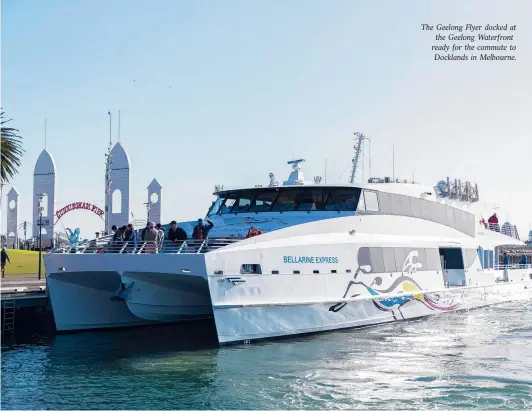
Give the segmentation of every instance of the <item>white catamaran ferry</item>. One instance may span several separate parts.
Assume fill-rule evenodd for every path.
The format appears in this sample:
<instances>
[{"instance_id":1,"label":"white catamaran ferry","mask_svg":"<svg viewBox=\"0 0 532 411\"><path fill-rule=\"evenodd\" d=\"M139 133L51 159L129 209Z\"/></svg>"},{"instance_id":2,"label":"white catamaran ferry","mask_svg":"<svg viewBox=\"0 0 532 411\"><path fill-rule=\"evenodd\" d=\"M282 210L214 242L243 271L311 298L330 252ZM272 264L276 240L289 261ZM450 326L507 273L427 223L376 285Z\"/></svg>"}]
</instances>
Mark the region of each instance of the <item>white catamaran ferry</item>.
<instances>
[{"instance_id":1,"label":"white catamaran ferry","mask_svg":"<svg viewBox=\"0 0 532 411\"><path fill-rule=\"evenodd\" d=\"M213 225L207 240L152 244L114 244L106 237L74 250L59 249L45 256L48 286L58 331L81 330L199 319L214 316L219 342L223 344L372 325L485 306L491 304L532 298L532 264L522 264L522 254L532 256L531 248L519 239L514 226L504 228L483 222L487 208L480 202L476 185L448 179L434 186L371 178L368 183L331 185L305 181L300 166L301 160L291 161L292 171L287 180L278 185L272 174L269 186L234 190L220 190L206 217ZM260 230L260 235L245 238L252 227ZM190 235L193 223L179 223Z\"/></svg>"}]
</instances>

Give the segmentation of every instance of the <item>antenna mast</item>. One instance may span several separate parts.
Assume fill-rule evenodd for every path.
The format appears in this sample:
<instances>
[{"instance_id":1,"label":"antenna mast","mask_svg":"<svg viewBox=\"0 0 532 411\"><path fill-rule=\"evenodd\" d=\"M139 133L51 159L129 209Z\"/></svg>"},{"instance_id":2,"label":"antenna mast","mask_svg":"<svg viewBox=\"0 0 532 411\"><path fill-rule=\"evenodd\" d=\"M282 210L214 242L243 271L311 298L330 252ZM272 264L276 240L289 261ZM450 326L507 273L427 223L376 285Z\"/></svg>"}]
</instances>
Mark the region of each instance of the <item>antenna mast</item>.
<instances>
[{"instance_id":1,"label":"antenna mast","mask_svg":"<svg viewBox=\"0 0 532 411\"><path fill-rule=\"evenodd\" d=\"M46 151L47 145L47 119L45 119L44 130L44 147Z\"/></svg>"},{"instance_id":2,"label":"antenna mast","mask_svg":"<svg viewBox=\"0 0 532 411\"><path fill-rule=\"evenodd\" d=\"M352 163L352 170L349 182L354 184L356 172L359 162L361 151L362 153L364 139L365 140L370 140L365 135L359 132L355 132L354 135L358 138L358 142L356 143L354 147L354 151Z\"/></svg>"},{"instance_id":3,"label":"antenna mast","mask_svg":"<svg viewBox=\"0 0 532 411\"><path fill-rule=\"evenodd\" d=\"M393 141L392 148L392 171L393 181L395 184L395 148L395 144Z\"/></svg>"},{"instance_id":4,"label":"antenna mast","mask_svg":"<svg viewBox=\"0 0 532 411\"><path fill-rule=\"evenodd\" d=\"M104 230L107 235L110 231L110 212L109 208L111 201L110 202L111 190L111 173L110 175L112 161L111 160L112 138L112 115L110 111L108 112L109 118L110 131L108 151L106 155L105 154L106 160L105 187L105 226Z\"/></svg>"}]
</instances>

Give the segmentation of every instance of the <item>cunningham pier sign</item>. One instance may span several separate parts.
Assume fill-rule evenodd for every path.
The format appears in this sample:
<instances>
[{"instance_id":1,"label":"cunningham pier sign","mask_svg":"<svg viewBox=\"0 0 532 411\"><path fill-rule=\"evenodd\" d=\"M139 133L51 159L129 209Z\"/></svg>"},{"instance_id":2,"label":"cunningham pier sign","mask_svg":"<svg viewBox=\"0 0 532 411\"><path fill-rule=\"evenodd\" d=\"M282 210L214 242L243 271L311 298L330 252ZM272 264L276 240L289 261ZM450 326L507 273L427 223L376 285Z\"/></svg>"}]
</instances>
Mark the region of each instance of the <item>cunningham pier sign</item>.
<instances>
[{"instance_id":1,"label":"cunningham pier sign","mask_svg":"<svg viewBox=\"0 0 532 411\"><path fill-rule=\"evenodd\" d=\"M95 213L101 218L104 213L104 211L98 207L90 203L84 202L76 202L68 205L60 209L55 214L58 220L67 213L74 210L87 210Z\"/></svg>"}]
</instances>

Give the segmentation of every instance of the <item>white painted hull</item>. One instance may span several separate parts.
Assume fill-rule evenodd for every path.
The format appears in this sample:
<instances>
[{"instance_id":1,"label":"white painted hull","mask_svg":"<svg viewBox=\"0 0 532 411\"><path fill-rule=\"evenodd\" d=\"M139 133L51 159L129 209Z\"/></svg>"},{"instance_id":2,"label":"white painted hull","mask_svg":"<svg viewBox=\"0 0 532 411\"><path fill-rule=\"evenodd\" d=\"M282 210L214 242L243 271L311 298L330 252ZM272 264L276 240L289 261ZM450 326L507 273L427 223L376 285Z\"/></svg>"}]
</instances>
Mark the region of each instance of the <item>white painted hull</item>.
<instances>
[{"instance_id":1,"label":"white painted hull","mask_svg":"<svg viewBox=\"0 0 532 411\"><path fill-rule=\"evenodd\" d=\"M47 287L49 292L57 331L69 331L146 325L147 321L132 314L128 308L125 302L112 298L120 284L120 277L118 273L106 272L75 272L71 273L53 273L47 277Z\"/></svg>"},{"instance_id":2,"label":"white painted hull","mask_svg":"<svg viewBox=\"0 0 532 411\"><path fill-rule=\"evenodd\" d=\"M207 282L205 278L204 255L146 254L58 254L45 255L45 262L52 305L58 331L83 330L133 326L169 322L184 321L212 317L212 309ZM133 284L127 295L122 294L117 298L122 283Z\"/></svg>"},{"instance_id":3,"label":"white painted hull","mask_svg":"<svg viewBox=\"0 0 532 411\"><path fill-rule=\"evenodd\" d=\"M385 309L374 302L379 300L365 299L348 303L338 312L330 311L333 304L329 303L228 307L214 307L215 321L220 344L247 342L254 340L288 336L357 327L361 327L417 318L454 311L471 309L505 302L532 299L532 281L515 283L500 283L495 285L480 287L454 287L438 294L446 300L445 304L438 303L436 293L417 294L417 299L413 299L402 306ZM424 298L425 296L435 304L432 308Z\"/></svg>"},{"instance_id":4,"label":"white painted hull","mask_svg":"<svg viewBox=\"0 0 532 411\"><path fill-rule=\"evenodd\" d=\"M213 315L208 286L206 279L200 276L161 273L123 272L121 281L128 287L131 283L131 288L126 297L126 302L130 312L142 319L154 321L174 322L208 318Z\"/></svg>"}]
</instances>

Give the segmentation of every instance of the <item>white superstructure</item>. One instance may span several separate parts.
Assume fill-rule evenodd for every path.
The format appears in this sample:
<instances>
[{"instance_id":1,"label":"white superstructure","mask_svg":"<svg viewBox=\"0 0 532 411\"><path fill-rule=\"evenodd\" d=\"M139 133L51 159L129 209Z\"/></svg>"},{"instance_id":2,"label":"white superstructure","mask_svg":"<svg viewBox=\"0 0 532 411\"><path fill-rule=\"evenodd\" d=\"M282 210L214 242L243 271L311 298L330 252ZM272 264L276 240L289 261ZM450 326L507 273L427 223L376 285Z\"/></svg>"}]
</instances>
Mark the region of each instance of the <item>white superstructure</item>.
<instances>
[{"instance_id":1,"label":"white superstructure","mask_svg":"<svg viewBox=\"0 0 532 411\"><path fill-rule=\"evenodd\" d=\"M499 228L482 223L484 209L474 185L451 180L441 182L435 187L371 179L372 183L332 185L308 183L303 179L299 160L295 160L290 178L279 185L272 174L268 187L220 191L206 216L212 225L206 240L173 244L157 243L158 254L146 254L151 245L140 242L115 246L95 243L74 253L55 252L45 257L49 288L57 327L61 330L98 328L195 319L214 315L220 344L378 324L508 301L532 299L532 265L503 264L502 250L506 248L529 250L515 235L504 235ZM245 239L250 227L258 228L262 234ZM180 223L190 238L194 222Z\"/></svg>"}]
</instances>

